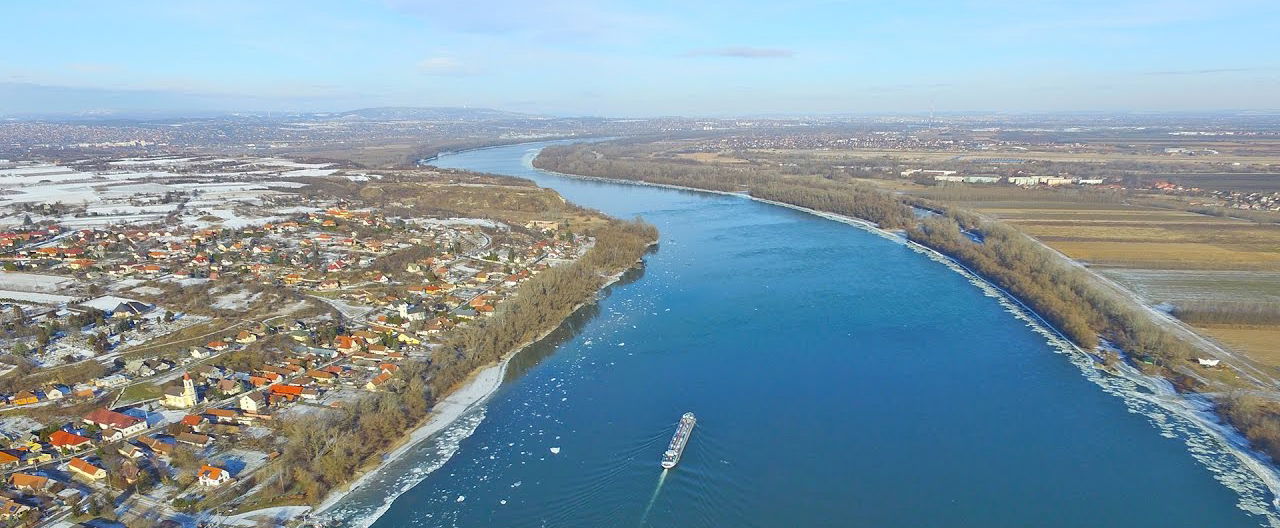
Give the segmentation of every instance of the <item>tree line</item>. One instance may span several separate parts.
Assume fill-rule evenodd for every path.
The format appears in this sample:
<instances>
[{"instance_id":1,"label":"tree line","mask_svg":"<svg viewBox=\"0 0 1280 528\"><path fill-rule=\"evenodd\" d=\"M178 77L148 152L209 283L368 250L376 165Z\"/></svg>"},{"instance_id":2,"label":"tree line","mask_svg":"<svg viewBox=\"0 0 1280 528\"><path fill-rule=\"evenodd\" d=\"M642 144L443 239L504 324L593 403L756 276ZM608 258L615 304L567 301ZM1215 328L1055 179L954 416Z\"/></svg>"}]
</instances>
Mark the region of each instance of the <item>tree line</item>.
<instances>
[{"instance_id":1,"label":"tree line","mask_svg":"<svg viewBox=\"0 0 1280 528\"><path fill-rule=\"evenodd\" d=\"M755 197L869 220L886 229L906 228L914 220L911 210L899 200L868 185L842 177L794 174L773 166L750 164L738 166L708 165L694 161L664 160L635 156L634 147L618 145L591 144L546 147L533 162L536 167L563 173L687 187L724 192L743 192Z\"/></svg>"},{"instance_id":2,"label":"tree line","mask_svg":"<svg viewBox=\"0 0 1280 528\"><path fill-rule=\"evenodd\" d=\"M1173 309L1172 314L1179 319L1191 324L1255 325L1273 325L1280 324L1280 304L1259 302L1199 301L1181 302Z\"/></svg>"},{"instance_id":3,"label":"tree line","mask_svg":"<svg viewBox=\"0 0 1280 528\"><path fill-rule=\"evenodd\" d=\"M1015 296L1081 348L1094 351L1104 338L1149 372L1165 377L1184 390L1194 388L1199 382L1182 372L1197 349L1152 319L1135 301L1121 296L1095 281L1089 274L1009 225L923 197L893 195L875 188L842 186L834 180L827 184L790 184L801 180L768 170L675 162L654 162L639 156L623 159L609 158L638 153L633 146L598 144L549 147L534 161L534 166L563 173L670 184L721 191L749 191L752 195L829 212L852 215L879 223L884 227L907 225L908 238L950 257ZM1253 399L1231 398L1219 403L1219 413L1244 433L1254 446L1280 461L1280 404ZM1276 310L1271 307L1247 307L1230 310L1195 306L1184 309L1183 316L1236 321L1272 321ZM935 196L941 199L985 199L1022 197L1026 190L947 190ZM1071 200L1110 203L1121 197L1104 191L1084 190L1063 197ZM899 215L891 201L909 213L908 204L942 213L919 220Z\"/></svg>"}]
</instances>

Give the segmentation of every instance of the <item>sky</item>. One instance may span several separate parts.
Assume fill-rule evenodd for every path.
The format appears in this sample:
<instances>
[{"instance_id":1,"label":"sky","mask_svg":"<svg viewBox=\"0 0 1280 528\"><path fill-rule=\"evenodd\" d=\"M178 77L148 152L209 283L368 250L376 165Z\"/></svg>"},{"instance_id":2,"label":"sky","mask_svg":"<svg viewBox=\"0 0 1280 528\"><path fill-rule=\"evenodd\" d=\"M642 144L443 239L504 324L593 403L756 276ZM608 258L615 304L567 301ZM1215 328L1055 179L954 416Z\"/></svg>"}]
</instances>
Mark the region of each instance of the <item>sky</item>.
<instances>
[{"instance_id":1,"label":"sky","mask_svg":"<svg viewBox=\"0 0 1280 528\"><path fill-rule=\"evenodd\" d=\"M0 14L0 114L118 111L336 111L375 106L472 106L543 114L627 117L939 112L1177 111L1280 108L1280 0L1130 0L816 1L516 0L222 1L71 0L55 2L7 2Z\"/></svg>"}]
</instances>

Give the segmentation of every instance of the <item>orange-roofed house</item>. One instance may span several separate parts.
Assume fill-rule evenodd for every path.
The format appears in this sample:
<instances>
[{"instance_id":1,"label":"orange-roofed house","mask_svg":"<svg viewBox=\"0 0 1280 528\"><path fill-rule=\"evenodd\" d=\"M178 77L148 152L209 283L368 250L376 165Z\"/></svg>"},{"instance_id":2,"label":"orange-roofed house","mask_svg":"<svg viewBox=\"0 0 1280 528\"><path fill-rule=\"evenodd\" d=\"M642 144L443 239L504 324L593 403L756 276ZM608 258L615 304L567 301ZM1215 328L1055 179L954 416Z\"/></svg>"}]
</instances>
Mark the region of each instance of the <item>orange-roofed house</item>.
<instances>
[{"instance_id":1,"label":"orange-roofed house","mask_svg":"<svg viewBox=\"0 0 1280 528\"><path fill-rule=\"evenodd\" d=\"M19 464L21 460L20 457L7 451L0 451L0 468L5 468Z\"/></svg>"},{"instance_id":2,"label":"orange-roofed house","mask_svg":"<svg viewBox=\"0 0 1280 528\"><path fill-rule=\"evenodd\" d=\"M51 433L49 442L51 446L60 451L65 452L82 448L87 446L91 443L91 439L63 430L59 430Z\"/></svg>"},{"instance_id":3,"label":"orange-roofed house","mask_svg":"<svg viewBox=\"0 0 1280 528\"><path fill-rule=\"evenodd\" d=\"M334 341L336 350L340 353L349 354L356 352L358 349L358 345L354 338L340 335L336 337Z\"/></svg>"},{"instance_id":4,"label":"orange-roofed house","mask_svg":"<svg viewBox=\"0 0 1280 528\"><path fill-rule=\"evenodd\" d=\"M78 457L73 457L68 464L68 469L73 473L89 480L94 481L106 478L107 474L104 469Z\"/></svg>"},{"instance_id":5,"label":"orange-roofed house","mask_svg":"<svg viewBox=\"0 0 1280 528\"><path fill-rule=\"evenodd\" d=\"M367 381L365 388L370 391L376 391L391 379L391 374L384 372L372 378L368 383Z\"/></svg>"},{"instance_id":6,"label":"orange-roofed house","mask_svg":"<svg viewBox=\"0 0 1280 528\"><path fill-rule=\"evenodd\" d=\"M202 465L198 473L198 479L200 484L204 486L217 486L229 481L231 477L226 470L214 466L206 465Z\"/></svg>"},{"instance_id":7,"label":"orange-roofed house","mask_svg":"<svg viewBox=\"0 0 1280 528\"><path fill-rule=\"evenodd\" d=\"M10 479L10 484L17 490L28 492L38 492L47 489L53 482L46 477L21 473L14 473Z\"/></svg>"},{"instance_id":8,"label":"orange-roofed house","mask_svg":"<svg viewBox=\"0 0 1280 528\"><path fill-rule=\"evenodd\" d=\"M304 387L297 385L287 385L279 384L277 385L272 385L269 389L272 394L283 397L288 400L295 400L303 394Z\"/></svg>"}]
</instances>

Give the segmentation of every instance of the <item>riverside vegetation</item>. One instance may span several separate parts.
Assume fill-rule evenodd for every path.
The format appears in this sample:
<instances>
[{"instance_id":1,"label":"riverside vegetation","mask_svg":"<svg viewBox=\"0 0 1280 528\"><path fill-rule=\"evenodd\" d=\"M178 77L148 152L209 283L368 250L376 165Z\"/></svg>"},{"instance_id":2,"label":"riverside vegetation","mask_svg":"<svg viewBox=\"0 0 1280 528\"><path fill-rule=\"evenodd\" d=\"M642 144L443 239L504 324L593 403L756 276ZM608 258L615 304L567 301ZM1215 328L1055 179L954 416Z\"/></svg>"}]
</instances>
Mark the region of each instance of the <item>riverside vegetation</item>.
<instances>
[{"instance_id":1,"label":"riverside vegetation","mask_svg":"<svg viewBox=\"0 0 1280 528\"><path fill-rule=\"evenodd\" d=\"M708 166L689 161L646 158L626 144L594 144L547 147L534 161L535 167L562 173L722 191L741 192L751 196L872 221L885 229L904 229L910 239L950 257L1014 295L1081 348L1095 352L1103 340L1128 355L1138 367L1171 380L1181 390L1199 390L1201 382L1187 371L1197 349L1152 319L1135 301L1117 294L1093 279L1089 274L1012 227L984 216L922 197L898 196L863 183L834 176L803 176L785 173L768 166ZM1258 398L1231 395L1219 401L1218 412L1247 437L1255 448L1280 461L1280 406ZM911 209L914 204L941 213L916 221ZM1119 361L1122 357L1106 352L1107 361Z\"/></svg>"},{"instance_id":2,"label":"riverside vegetation","mask_svg":"<svg viewBox=\"0 0 1280 528\"><path fill-rule=\"evenodd\" d=\"M612 221L592 231L597 244L573 264L549 269L531 278L494 316L453 335L428 362L410 362L404 366L403 381L390 390L367 396L354 405L317 419L294 420L281 425L288 442L281 451L280 478L271 481L263 495L288 497L297 501L314 504L362 470L378 461L378 456L428 416L434 402L460 384L478 368L496 361L554 328L578 306L589 301L611 276L635 264L657 237L656 228L641 221Z\"/></svg>"},{"instance_id":3,"label":"riverside vegetation","mask_svg":"<svg viewBox=\"0 0 1280 528\"><path fill-rule=\"evenodd\" d=\"M427 360L403 362L396 378L382 389L334 410L281 421L277 426L283 443L275 447L279 455L269 470L253 477L261 487L240 509L245 510L284 504L317 504L330 493L378 463L382 455L428 418L435 403L466 382L476 370L491 364L554 329L579 306L590 301L612 277L635 265L658 237L657 228L639 219L624 222L567 203L553 191L539 188L526 181L466 173L466 181L481 182L470 186L432 185L411 177L392 177L362 184L338 181L320 181L303 191L338 196L406 216L480 214L515 226L532 219L555 219L596 240L593 246L573 262L544 270L528 279L494 314L448 333ZM402 269L405 259L421 256L419 248L374 264Z\"/></svg>"}]
</instances>

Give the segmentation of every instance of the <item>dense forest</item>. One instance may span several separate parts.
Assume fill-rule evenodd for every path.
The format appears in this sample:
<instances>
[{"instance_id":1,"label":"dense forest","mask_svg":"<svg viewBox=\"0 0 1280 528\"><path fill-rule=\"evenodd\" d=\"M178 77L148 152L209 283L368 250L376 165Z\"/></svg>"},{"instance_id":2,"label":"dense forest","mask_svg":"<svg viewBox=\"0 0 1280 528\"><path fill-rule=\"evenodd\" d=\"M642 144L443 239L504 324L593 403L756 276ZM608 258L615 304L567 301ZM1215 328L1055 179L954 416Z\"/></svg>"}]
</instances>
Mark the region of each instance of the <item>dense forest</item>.
<instances>
[{"instance_id":1,"label":"dense forest","mask_svg":"<svg viewBox=\"0 0 1280 528\"><path fill-rule=\"evenodd\" d=\"M587 233L597 238L595 246L573 264L546 269L522 285L513 298L506 301L495 315L460 329L434 353L431 361L405 363L397 385L359 400L353 405L318 417L314 415L280 424L287 442L282 448L279 477L271 481L263 495L287 497L315 504L331 490L343 484L378 460L381 453L400 439L427 416L435 401L457 386L478 368L496 361L508 353L558 326L578 305L590 301L610 276L634 265L650 245L657 240L657 228L638 220L630 222L612 221Z\"/></svg>"},{"instance_id":2,"label":"dense forest","mask_svg":"<svg viewBox=\"0 0 1280 528\"><path fill-rule=\"evenodd\" d=\"M1184 373L1196 349L1154 321L1140 306L1097 282L1087 273L1010 226L926 197L900 196L853 181L842 181L839 177L787 174L766 166L709 165L690 160L654 159L637 146L598 144L549 147L534 161L536 167L571 174L668 184L721 191L749 192L753 196L870 220L887 228L906 227L908 238L950 257L1012 294L1083 349L1095 350L1103 339L1132 358L1138 366L1165 377L1184 390L1195 388L1200 381ZM1219 412L1246 435L1255 447L1280 461L1280 405L1234 397L1220 404ZM1210 315L1208 307L1186 307L1183 316L1236 321L1272 320L1276 310L1249 306L1225 313L1220 306ZM959 190L939 189L933 197L940 200L974 198L990 199L993 194L1024 199L1029 191L987 189ZM1088 199L1103 202L1120 200L1119 194L1084 189ZM907 204L943 213L916 221Z\"/></svg>"}]
</instances>

